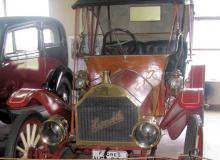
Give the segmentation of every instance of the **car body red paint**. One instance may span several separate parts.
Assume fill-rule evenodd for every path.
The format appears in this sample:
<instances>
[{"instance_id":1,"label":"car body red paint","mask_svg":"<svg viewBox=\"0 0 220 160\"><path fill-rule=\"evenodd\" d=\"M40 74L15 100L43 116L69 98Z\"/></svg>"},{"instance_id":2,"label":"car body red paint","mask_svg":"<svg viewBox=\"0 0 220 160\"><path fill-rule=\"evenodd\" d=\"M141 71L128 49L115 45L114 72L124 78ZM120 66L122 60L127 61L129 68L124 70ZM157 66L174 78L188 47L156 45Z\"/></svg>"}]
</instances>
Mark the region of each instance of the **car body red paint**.
<instances>
[{"instance_id":1,"label":"car body red paint","mask_svg":"<svg viewBox=\"0 0 220 160\"><path fill-rule=\"evenodd\" d=\"M72 74L71 70L67 66L68 59L67 50L67 45L65 31L61 23L53 18L43 17L2 17L0 20L0 75L0 114L4 114L5 119L1 119L3 122L7 119L7 121L13 121L13 119L7 118L6 112L10 114L13 109L18 110L17 106L13 108L13 106L7 106L6 102L13 92L14 92L21 88L43 89L47 89L57 94L57 87L59 84L58 78L61 73L72 85ZM13 113L10 117L14 117ZM22 110L22 107L18 108Z\"/></svg>"}]
</instances>

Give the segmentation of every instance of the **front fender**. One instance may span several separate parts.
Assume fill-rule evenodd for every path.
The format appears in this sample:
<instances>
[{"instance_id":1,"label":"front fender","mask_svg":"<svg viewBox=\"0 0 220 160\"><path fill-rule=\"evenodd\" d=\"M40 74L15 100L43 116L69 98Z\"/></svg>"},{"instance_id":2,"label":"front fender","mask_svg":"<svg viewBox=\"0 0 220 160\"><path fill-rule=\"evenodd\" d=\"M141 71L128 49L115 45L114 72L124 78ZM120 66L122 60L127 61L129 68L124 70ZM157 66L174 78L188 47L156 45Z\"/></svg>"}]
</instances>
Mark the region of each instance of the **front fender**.
<instances>
[{"instance_id":1,"label":"front fender","mask_svg":"<svg viewBox=\"0 0 220 160\"><path fill-rule=\"evenodd\" d=\"M68 79L71 84L73 79L72 71L67 67L62 65L62 66L57 67L56 69L50 72L47 78L47 88L48 88L54 92L56 92L60 82L61 78L64 76ZM72 88L72 85L71 86Z\"/></svg>"},{"instance_id":2,"label":"front fender","mask_svg":"<svg viewBox=\"0 0 220 160\"><path fill-rule=\"evenodd\" d=\"M188 87L190 88L185 88L179 95L176 99L172 104L169 110L164 117L160 125L163 130L167 129L168 132L171 139L175 139L178 138L186 126L188 122L189 117L193 114L197 114L200 115L200 116L203 121L203 116L204 96L205 72L205 66L203 65L194 65L196 66L192 66L189 75L189 82Z\"/></svg>"},{"instance_id":3,"label":"front fender","mask_svg":"<svg viewBox=\"0 0 220 160\"><path fill-rule=\"evenodd\" d=\"M43 105L50 115L58 114L62 115L66 115L69 109L68 108L62 100L54 94L46 90L40 89L20 89L12 94L7 101L8 108L11 110L16 109L21 109L34 104L32 103L37 103Z\"/></svg>"},{"instance_id":4,"label":"front fender","mask_svg":"<svg viewBox=\"0 0 220 160\"><path fill-rule=\"evenodd\" d=\"M160 125L163 130L167 129L168 132L171 139L173 139L173 140L179 137L179 136L182 132L186 126L188 122L188 119L191 115L196 114L200 115L201 119L203 119L203 101L204 97L203 90L201 89L193 89L189 88L182 91L179 96L173 103L171 107L163 119Z\"/></svg>"}]
</instances>

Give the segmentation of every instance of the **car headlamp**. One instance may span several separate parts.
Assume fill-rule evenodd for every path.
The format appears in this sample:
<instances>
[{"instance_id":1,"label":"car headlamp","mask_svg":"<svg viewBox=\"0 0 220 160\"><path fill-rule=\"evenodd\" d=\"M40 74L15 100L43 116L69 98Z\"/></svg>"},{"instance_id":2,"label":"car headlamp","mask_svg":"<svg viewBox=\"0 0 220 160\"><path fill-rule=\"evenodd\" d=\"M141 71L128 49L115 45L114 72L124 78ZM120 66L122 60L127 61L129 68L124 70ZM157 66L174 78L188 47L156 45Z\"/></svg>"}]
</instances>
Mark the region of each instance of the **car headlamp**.
<instances>
[{"instance_id":1,"label":"car headlamp","mask_svg":"<svg viewBox=\"0 0 220 160\"><path fill-rule=\"evenodd\" d=\"M43 142L51 146L54 146L59 144L63 142L68 133L68 124L64 117L56 115L57 116L53 116L43 123L43 124L41 128L41 135Z\"/></svg>"},{"instance_id":2,"label":"car headlamp","mask_svg":"<svg viewBox=\"0 0 220 160\"><path fill-rule=\"evenodd\" d=\"M178 70L176 70L172 72L171 75L169 82L170 88L171 86L172 94L172 95L176 96L178 93L183 87L183 80L182 73Z\"/></svg>"},{"instance_id":3,"label":"car headlamp","mask_svg":"<svg viewBox=\"0 0 220 160\"><path fill-rule=\"evenodd\" d=\"M146 121L138 123L134 128L132 134L133 139L138 146L142 148L146 148L149 149L155 146L159 143L161 135L161 132L159 127L153 119L153 121L149 120L150 121Z\"/></svg>"},{"instance_id":4,"label":"car headlamp","mask_svg":"<svg viewBox=\"0 0 220 160\"><path fill-rule=\"evenodd\" d=\"M76 89L80 89L84 88L85 84L85 80L83 79L76 79L75 83L75 87Z\"/></svg>"},{"instance_id":5,"label":"car headlamp","mask_svg":"<svg viewBox=\"0 0 220 160\"><path fill-rule=\"evenodd\" d=\"M88 76L86 71L82 70L81 70L77 72L77 75L75 81L75 89L81 89L85 88L86 84L87 86L88 80Z\"/></svg>"}]
</instances>

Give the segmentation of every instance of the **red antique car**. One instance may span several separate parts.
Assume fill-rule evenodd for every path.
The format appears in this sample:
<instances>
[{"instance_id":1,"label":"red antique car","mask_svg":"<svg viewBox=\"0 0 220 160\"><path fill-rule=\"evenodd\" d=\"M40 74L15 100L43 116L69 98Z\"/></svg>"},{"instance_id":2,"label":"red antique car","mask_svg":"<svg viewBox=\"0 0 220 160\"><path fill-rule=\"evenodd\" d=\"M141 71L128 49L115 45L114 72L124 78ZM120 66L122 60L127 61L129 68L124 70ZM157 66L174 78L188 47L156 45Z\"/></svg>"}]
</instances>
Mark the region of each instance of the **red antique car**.
<instances>
[{"instance_id":1,"label":"red antique car","mask_svg":"<svg viewBox=\"0 0 220 160\"><path fill-rule=\"evenodd\" d=\"M28 110L24 107L16 107L18 106L10 107L5 103L12 93L21 88L31 88L40 89L45 88L53 92L63 99L67 103L71 104L72 94L72 72L67 65L68 60L66 36L65 31L61 23L53 18L45 17L1 17L0 20L0 88L0 120L8 124L12 123L15 117L19 114ZM30 109L38 110L39 108L33 107Z\"/></svg>"},{"instance_id":2,"label":"red antique car","mask_svg":"<svg viewBox=\"0 0 220 160\"><path fill-rule=\"evenodd\" d=\"M192 37L193 4L188 1L181 0L79 0L73 6L75 17L75 39L73 52L75 59L75 85L74 104L72 105L71 120L60 113L55 114L47 120L42 123L33 113L29 115L31 122L23 118L18 119L12 136L6 150L6 157L51 158L79 158L84 155L97 159L104 158L120 158L151 157L156 155L157 146L160 142L162 136L161 131L166 130L172 140L176 140L187 126L183 155L178 159L189 159L203 156L203 114L204 96L203 91L205 70L204 66L192 66L189 75L185 73L187 58L189 52L186 41L187 37ZM39 96L38 101L42 101L50 110L57 105L56 101L50 104ZM23 100L27 102L35 96L29 97L27 93ZM40 92L43 98L49 94ZM10 99L21 100L19 96ZM39 133L35 132L38 125ZM37 134L37 139L33 138Z\"/></svg>"},{"instance_id":3,"label":"red antique car","mask_svg":"<svg viewBox=\"0 0 220 160\"><path fill-rule=\"evenodd\" d=\"M7 100L13 93L13 97L17 95L17 93L23 93L24 89L15 93L19 88L45 89L54 93L63 99L66 104L71 104L72 96L72 78L73 80L72 72L68 67L67 63L68 61L67 46L65 30L60 22L52 18L46 17L1 17L0 22L0 94L0 155L5 142L7 138L8 130L15 119L20 114L25 113L29 110L34 110L47 116L49 114L44 114L46 108L33 100L27 105L21 105L21 100L18 105L7 105Z\"/></svg>"}]
</instances>

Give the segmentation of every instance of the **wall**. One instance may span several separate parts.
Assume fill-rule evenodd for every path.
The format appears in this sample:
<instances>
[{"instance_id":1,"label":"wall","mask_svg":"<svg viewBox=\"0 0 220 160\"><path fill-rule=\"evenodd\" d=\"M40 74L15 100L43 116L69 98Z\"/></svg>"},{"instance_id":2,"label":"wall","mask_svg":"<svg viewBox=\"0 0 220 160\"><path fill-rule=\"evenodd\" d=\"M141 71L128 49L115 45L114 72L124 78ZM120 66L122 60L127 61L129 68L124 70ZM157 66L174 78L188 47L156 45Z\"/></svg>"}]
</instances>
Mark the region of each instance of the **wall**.
<instances>
[{"instance_id":1,"label":"wall","mask_svg":"<svg viewBox=\"0 0 220 160\"><path fill-rule=\"evenodd\" d=\"M59 20L64 26L66 31L67 36L73 36L73 24L74 26L73 17L73 11L71 7L74 3L77 0L49 0L49 14L50 16L55 18Z\"/></svg>"}]
</instances>

